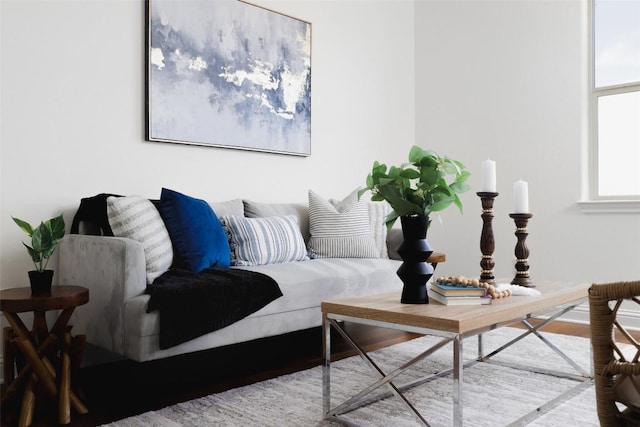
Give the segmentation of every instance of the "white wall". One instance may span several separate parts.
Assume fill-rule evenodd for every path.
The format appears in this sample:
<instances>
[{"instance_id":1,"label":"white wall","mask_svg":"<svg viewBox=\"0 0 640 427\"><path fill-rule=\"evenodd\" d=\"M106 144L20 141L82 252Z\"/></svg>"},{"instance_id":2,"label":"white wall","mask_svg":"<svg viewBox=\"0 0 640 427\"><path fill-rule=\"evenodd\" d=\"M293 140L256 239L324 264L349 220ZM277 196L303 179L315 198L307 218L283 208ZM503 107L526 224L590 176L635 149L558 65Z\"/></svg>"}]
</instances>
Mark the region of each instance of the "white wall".
<instances>
[{"instance_id":1,"label":"white wall","mask_svg":"<svg viewBox=\"0 0 640 427\"><path fill-rule=\"evenodd\" d=\"M145 6L143 0L0 0L0 288L28 286L26 271L32 268L21 242L24 237L10 219L12 215L34 222L63 213L69 225L81 197L107 192L158 197L163 186L213 201L241 197L262 201L305 201L309 187L328 197L341 197L363 182L374 159L394 165L403 162L413 142L463 161L472 173L473 191L464 195L465 215L450 209L444 213L442 226L435 218L428 236L433 247L449 256L437 273L479 275L480 203L477 196L480 162L489 156L498 162L498 197L495 208L496 276L512 278L514 245L511 183L520 178L529 181L532 217L528 242L532 277L589 282L640 279L640 216L636 214L582 214L575 202L581 199L586 160L585 84L585 0L545 1L327 0L260 0L259 4L312 22L312 154L309 158L144 141L144 53Z\"/></svg>"},{"instance_id":2,"label":"white wall","mask_svg":"<svg viewBox=\"0 0 640 427\"><path fill-rule=\"evenodd\" d=\"M144 142L144 66L145 2L141 0L41 0L1 0L0 4L1 34L1 96L0 287L28 286L27 272L32 266L21 243L23 235L10 219L13 215L35 223L63 212L69 227L80 198L103 192L141 195L157 199L163 186L209 200L223 200L240 197L263 201L306 201L308 188L328 197L342 197L363 183L374 159L403 160L415 139L414 98L414 3L410 1L324 1L318 0L264 1L260 4L312 23L312 154L309 158L237 150Z\"/></svg>"},{"instance_id":3,"label":"white wall","mask_svg":"<svg viewBox=\"0 0 640 427\"><path fill-rule=\"evenodd\" d=\"M30 263L21 242L24 237L10 219L11 214L35 222L63 212L69 224L81 197L107 192L158 197L162 185L213 201L241 197L264 201L305 201L309 187L328 197L340 197L362 184L373 160L400 164L413 142L464 161L472 173L473 190L464 196L465 214L461 216L453 209L444 212L442 227L435 219L429 237L434 248L449 255L441 271L473 275L479 274L480 203L476 195L481 161L489 156L498 162L498 196L495 209L496 275L509 278L513 273L514 224L508 215L512 208L511 183L519 178L529 181L532 218L528 232L532 278L586 281L604 281L640 278L640 216L636 214L583 214L575 204L581 197L586 152L585 93L585 0L461 1L260 0L260 4L312 22L312 154L309 158L225 149L144 142L144 53L145 6L143 0L1 0L0 5L1 65L0 166L0 287L26 286Z\"/></svg>"},{"instance_id":4,"label":"white wall","mask_svg":"<svg viewBox=\"0 0 640 427\"><path fill-rule=\"evenodd\" d=\"M636 213L616 214L584 214L575 203L581 201L587 139L586 128L586 0L546 1L538 0L506 1L417 1L416 6L416 139L418 143L445 152L467 164L473 175L470 182L476 187L464 196L466 213L461 216L451 209L445 213L443 227L435 222L428 234L432 247L447 253L448 262L442 265L440 273L480 274L479 238L482 225L480 199L475 195L480 183L480 164L486 158L496 159L499 197L495 200L495 271L497 277L513 277L515 226L508 214L513 211L512 183L520 178L529 182L530 208L533 214L528 230L529 263L532 278L593 282L640 279L640 215Z\"/></svg>"}]
</instances>

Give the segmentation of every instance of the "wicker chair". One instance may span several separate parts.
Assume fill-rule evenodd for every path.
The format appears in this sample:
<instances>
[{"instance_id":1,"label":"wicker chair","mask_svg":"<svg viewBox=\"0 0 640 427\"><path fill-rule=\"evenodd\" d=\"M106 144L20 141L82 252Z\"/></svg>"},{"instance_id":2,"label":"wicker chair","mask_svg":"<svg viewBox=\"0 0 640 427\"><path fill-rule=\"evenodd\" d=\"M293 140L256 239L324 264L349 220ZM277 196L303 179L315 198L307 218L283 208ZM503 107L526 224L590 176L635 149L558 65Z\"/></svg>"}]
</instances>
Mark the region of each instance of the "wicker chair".
<instances>
[{"instance_id":1,"label":"wicker chair","mask_svg":"<svg viewBox=\"0 0 640 427\"><path fill-rule=\"evenodd\" d=\"M591 338L592 342L597 410L601 426L640 426L640 343L632 337L617 318L617 313L623 301L630 301L632 305L631 310L640 309L640 281L591 285L589 292ZM625 350L621 343L632 345Z\"/></svg>"}]
</instances>

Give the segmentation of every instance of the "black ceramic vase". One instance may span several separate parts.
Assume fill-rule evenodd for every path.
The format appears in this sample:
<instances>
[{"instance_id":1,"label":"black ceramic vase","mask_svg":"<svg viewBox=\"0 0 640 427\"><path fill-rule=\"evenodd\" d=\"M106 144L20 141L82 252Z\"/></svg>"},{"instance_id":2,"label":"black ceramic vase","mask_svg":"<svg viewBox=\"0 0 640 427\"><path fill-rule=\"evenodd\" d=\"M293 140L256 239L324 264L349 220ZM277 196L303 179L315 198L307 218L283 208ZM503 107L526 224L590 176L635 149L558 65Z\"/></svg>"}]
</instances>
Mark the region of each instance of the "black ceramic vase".
<instances>
[{"instance_id":1,"label":"black ceramic vase","mask_svg":"<svg viewBox=\"0 0 640 427\"><path fill-rule=\"evenodd\" d=\"M412 304L429 304L429 299L427 293L426 284L433 274L433 267L426 261L433 251L426 239L427 230L429 225L429 218L424 216L402 216L401 221L403 236L403 241L397 251L404 262L396 272L404 284L401 299L401 303Z\"/></svg>"},{"instance_id":2,"label":"black ceramic vase","mask_svg":"<svg viewBox=\"0 0 640 427\"><path fill-rule=\"evenodd\" d=\"M54 272L53 270L47 270L41 271L33 270L28 272L29 277L30 281L31 291L33 295L50 294L52 285L52 281Z\"/></svg>"}]
</instances>

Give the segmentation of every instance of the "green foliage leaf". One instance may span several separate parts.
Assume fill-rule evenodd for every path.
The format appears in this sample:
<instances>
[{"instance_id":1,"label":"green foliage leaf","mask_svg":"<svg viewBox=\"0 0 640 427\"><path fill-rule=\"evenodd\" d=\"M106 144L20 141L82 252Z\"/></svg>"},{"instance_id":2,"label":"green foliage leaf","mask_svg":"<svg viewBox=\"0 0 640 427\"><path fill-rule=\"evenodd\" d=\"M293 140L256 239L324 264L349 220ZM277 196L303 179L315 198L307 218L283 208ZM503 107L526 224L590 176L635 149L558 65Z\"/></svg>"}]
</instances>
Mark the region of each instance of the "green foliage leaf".
<instances>
[{"instance_id":1,"label":"green foliage leaf","mask_svg":"<svg viewBox=\"0 0 640 427\"><path fill-rule=\"evenodd\" d=\"M393 211L386 216L385 223L387 227L387 229L391 229L399 216L397 212Z\"/></svg>"},{"instance_id":2,"label":"green foliage leaf","mask_svg":"<svg viewBox=\"0 0 640 427\"><path fill-rule=\"evenodd\" d=\"M387 217L387 226L391 227L398 217L412 215L425 215L445 209L454 203L462 211L462 203L457 194L470 190L470 186L465 181L469 178L470 174L461 162L447 157L442 157L432 150L427 150L415 145L410 150L408 158L410 163L399 166L392 166L387 170L387 166L376 161L373 164L372 169L366 180L366 189L359 191L359 196L367 190L371 190L372 194L371 201L387 201L393 210ZM452 175L451 179L447 183L447 177Z\"/></svg>"},{"instance_id":3,"label":"green foliage leaf","mask_svg":"<svg viewBox=\"0 0 640 427\"><path fill-rule=\"evenodd\" d=\"M395 180L396 179L402 178L402 168L391 166L389 170L388 177Z\"/></svg>"},{"instance_id":4,"label":"green foliage leaf","mask_svg":"<svg viewBox=\"0 0 640 427\"><path fill-rule=\"evenodd\" d=\"M389 202L395 212L400 216L417 214L421 214L421 207L405 199L397 188L386 186L388 187L382 187L379 189L379 193L385 200Z\"/></svg>"},{"instance_id":5,"label":"green foliage leaf","mask_svg":"<svg viewBox=\"0 0 640 427\"><path fill-rule=\"evenodd\" d=\"M41 260L40 252L39 252L35 250L31 247L27 245L23 242L23 244L26 248L31 258L34 263L40 262Z\"/></svg>"},{"instance_id":6,"label":"green foliage leaf","mask_svg":"<svg viewBox=\"0 0 640 427\"><path fill-rule=\"evenodd\" d=\"M59 216L50 220L50 225L52 236L54 240L58 241L64 237L65 231L65 225L63 215L59 215Z\"/></svg>"},{"instance_id":7,"label":"green foliage leaf","mask_svg":"<svg viewBox=\"0 0 640 427\"><path fill-rule=\"evenodd\" d=\"M369 191L369 188L360 188L357 193L358 199L359 201L362 196L362 195L368 191ZM369 176L367 179L368 182L369 178ZM368 187L369 187L368 183L367 186Z\"/></svg>"},{"instance_id":8,"label":"green foliage leaf","mask_svg":"<svg viewBox=\"0 0 640 427\"><path fill-rule=\"evenodd\" d=\"M448 160L445 160L443 164L444 171L448 174L452 174L457 175L461 172L460 168L455 163Z\"/></svg>"},{"instance_id":9,"label":"green foliage leaf","mask_svg":"<svg viewBox=\"0 0 640 427\"><path fill-rule=\"evenodd\" d=\"M433 185L439 181L444 174L440 171L436 169L423 169L420 174L420 181L429 185Z\"/></svg>"},{"instance_id":10,"label":"green foliage leaf","mask_svg":"<svg viewBox=\"0 0 640 427\"><path fill-rule=\"evenodd\" d=\"M456 182L451 185L451 189L456 193L459 194L467 191L471 188L470 187L466 182Z\"/></svg>"},{"instance_id":11,"label":"green foliage leaf","mask_svg":"<svg viewBox=\"0 0 640 427\"><path fill-rule=\"evenodd\" d=\"M401 177L407 179L411 180L412 179L416 179L420 178L420 174L417 170L413 169L404 169L400 174Z\"/></svg>"},{"instance_id":12,"label":"green foliage leaf","mask_svg":"<svg viewBox=\"0 0 640 427\"><path fill-rule=\"evenodd\" d=\"M398 179L399 178L394 179L392 178L382 177L378 179L378 185L382 186L393 185Z\"/></svg>"},{"instance_id":13,"label":"green foliage leaf","mask_svg":"<svg viewBox=\"0 0 640 427\"><path fill-rule=\"evenodd\" d=\"M12 216L13 221L18 225L20 229L24 231L30 238L33 233L33 227L28 223L20 219L13 217Z\"/></svg>"},{"instance_id":14,"label":"green foliage leaf","mask_svg":"<svg viewBox=\"0 0 640 427\"><path fill-rule=\"evenodd\" d=\"M453 201L453 198L446 198L433 204L428 209L432 212L441 211L445 209L451 205Z\"/></svg>"},{"instance_id":15,"label":"green foliage leaf","mask_svg":"<svg viewBox=\"0 0 640 427\"><path fill-rule=\"evenodd\" d=\"M457 176L456 181L459 182L463 182L467 180L471 175L472 174L468 171L464 170Z\"/></svg>"},{"instance_id":16,"label":"green foliage leaf","mask_svg":"<svg viewBox=\"0 0 640 427\"><path fill-rule=\"evenodd\" d=\"M43 222L37 227L35 228L33 233L31 237L32 239L32 246L34 250L38 252L42 252L44 245L50 245L51 241L51 234L49 229L48 236L42 236L47 232L46 228ZM44 242L43 244L43 240L47 240Z\"/></svg>"},{"instance_id":17,"label":"green foliage leaf","mask_svg":"<svg viewBox=\"0 0 640 427\"><path fill-rule=\"evenodd\" d=\"M418 162L425 156L424 151L421 147L414 145L410 150L408 158L411 163L415 163Z\"/></svg>"},{"instance_id":18,"label":"green foliage leaf","mask_svg":"<svg viewBox=\"0 0 640 427\"><path fill-rule=\"evenodd\" d=\"M461 214L462 212L463 214L463 205L461 200L457 194L456 194L453 202L458 208Z\"/></svg>"}]
</instances>

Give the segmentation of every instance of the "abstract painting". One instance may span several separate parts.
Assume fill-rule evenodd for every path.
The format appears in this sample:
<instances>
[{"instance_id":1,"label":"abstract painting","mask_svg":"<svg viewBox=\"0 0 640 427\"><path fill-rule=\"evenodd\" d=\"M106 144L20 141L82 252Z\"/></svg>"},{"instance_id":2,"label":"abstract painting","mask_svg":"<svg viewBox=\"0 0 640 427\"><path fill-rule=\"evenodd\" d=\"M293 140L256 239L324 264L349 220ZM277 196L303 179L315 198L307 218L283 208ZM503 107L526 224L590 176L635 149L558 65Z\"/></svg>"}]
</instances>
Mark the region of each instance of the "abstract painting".
<instances>
[{"instance_id":1,"label":"abstract painting","mask_svg":"<svg viewBox=\"0 0 640 427\"><path fill-rule=\"evenodd\" d=\"M311 24L307 22L248 3L236 0L148 0L147 85L147 140L181 143L310 156L311 136Z\"/></svg>"}]
</instances>

